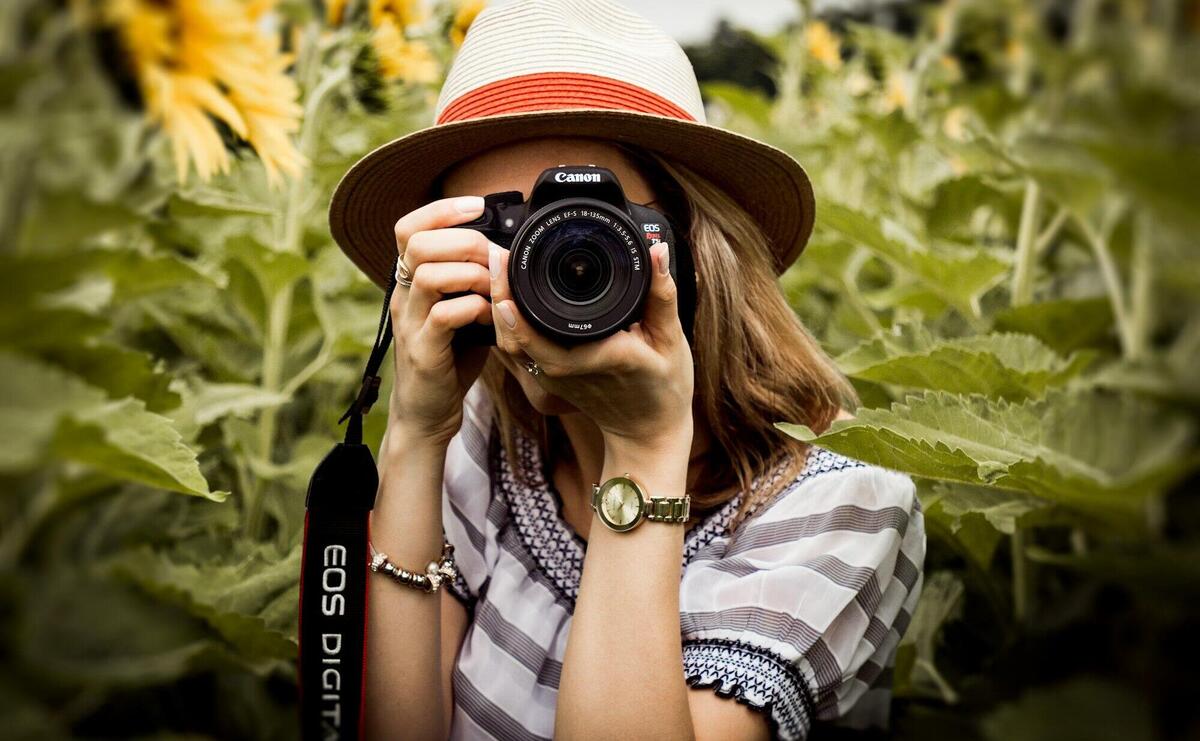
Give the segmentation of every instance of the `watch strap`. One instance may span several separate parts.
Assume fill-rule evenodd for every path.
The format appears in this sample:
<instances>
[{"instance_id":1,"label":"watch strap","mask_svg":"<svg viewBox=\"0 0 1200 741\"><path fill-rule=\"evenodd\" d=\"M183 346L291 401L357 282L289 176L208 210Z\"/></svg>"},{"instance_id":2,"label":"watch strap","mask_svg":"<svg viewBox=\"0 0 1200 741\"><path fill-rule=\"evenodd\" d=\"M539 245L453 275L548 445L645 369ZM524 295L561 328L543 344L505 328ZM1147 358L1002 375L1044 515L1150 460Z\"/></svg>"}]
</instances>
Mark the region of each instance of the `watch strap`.
<instances>
[{"instance_id":1,"label":"watch strap","mask_svg":"<svg viewBox=\"0 0 1200 741\"><path fill-rule=\"evenodd\" d=\"M686 524L690 516L690 495L686 494L682 497L650 497L645 500L643 513L646 520L673 524ZM593 510L598 510L600 502L601 483L594 483L591 498L591 506ZM645 489L638 483L639 488L644 493ZM631 478L627 472L624 478Z\"/></svg>"},{"instance_id":2,"label":"watch strap","mask_svg":"<svg viewBox=\"0 0 1200 741\"><path fill-rule=\"evenodd\" d=\"M654 497L649 499L646 506L645 514L646 520L676 524L685 524L688 520L690 513L690 495L678 498L670 498Z\"/></svg>"}]
</instances>

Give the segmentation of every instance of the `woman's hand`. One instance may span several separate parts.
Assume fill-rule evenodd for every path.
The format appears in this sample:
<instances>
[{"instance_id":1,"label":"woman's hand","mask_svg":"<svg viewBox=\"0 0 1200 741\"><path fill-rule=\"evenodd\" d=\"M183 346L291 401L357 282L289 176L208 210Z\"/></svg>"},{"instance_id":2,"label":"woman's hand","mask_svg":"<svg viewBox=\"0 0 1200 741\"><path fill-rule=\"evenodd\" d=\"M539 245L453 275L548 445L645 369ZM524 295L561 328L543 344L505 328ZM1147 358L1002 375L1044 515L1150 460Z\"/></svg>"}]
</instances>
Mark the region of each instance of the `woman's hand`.
<instances>
[{"instance_id":1,"label":"woman's hand","mask_svg":"<svg viewBox=\"0 0 1200 741\"><path fill-rule=\"evenodd\" d=\"M391 416L414 437L445 446L461 426L463 397L481 371L489 350L487 346L465 348L457 357L450 344L456 330L474 322L492 323L492 308L489 300L488 239L479 231L452 227L481 216L485 204L482 197L466 196L435 201L405 215L395 224L397 247L411 273L412 287L396 286L390 304L395 344L395 381L391 401ZM443 300L444 294L470 290L468 294Z\"/></svg>"},{"instance_id":2,"label":"woman's hand","mask_svg":"<svg viewBox=\"0 0 1200 741\"><path fill-rule=\"evenodd\" d=\"M512 298L507 278L508 250L495 245L490 246L491 295L498 347L522 362L532 358L543 371L536 378L548 391L568 401L598 424L605 438L606 447L679 452L686 458L692 441L693 358L679 318L676 285L669 272L669 249L664 242L651 247L653 261L651 285L641 320L601 340L566 348L537 332L520 313Z\"/></svg>"}]
</instances>

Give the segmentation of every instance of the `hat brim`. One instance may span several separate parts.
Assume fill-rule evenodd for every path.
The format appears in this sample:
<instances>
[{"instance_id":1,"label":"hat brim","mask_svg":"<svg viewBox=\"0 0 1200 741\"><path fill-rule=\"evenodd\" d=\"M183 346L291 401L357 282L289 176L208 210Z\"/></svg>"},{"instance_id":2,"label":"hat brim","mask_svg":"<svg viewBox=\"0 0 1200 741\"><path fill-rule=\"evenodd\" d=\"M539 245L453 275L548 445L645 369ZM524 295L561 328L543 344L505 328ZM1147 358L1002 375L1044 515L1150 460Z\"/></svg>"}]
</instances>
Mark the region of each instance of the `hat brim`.
<instances>
[{"instance_id":1,"label":"hat brim","mask_svg":"<svg viewBox=\"0 0 1200 741\"><path fill-rule=\"evenodd\" d=\"M433 199L432 186L443 172L456 163L494 147L526 139L553 136L575 136L599 138L642 147L688 167L717 185L752 216L763 230L776 257L776 274L784 272L804 249L812 230L816 210L811 183L802 166L786 152L754 139L707 124L630 111L599 109L572 109L497 115L432 126L403 136L368 153L345 173L332 196L328 218L333 238L352 261L377 284L385 288L394 272L397 252L394 225L404 215Z\"/></svg>"}]
</instances>

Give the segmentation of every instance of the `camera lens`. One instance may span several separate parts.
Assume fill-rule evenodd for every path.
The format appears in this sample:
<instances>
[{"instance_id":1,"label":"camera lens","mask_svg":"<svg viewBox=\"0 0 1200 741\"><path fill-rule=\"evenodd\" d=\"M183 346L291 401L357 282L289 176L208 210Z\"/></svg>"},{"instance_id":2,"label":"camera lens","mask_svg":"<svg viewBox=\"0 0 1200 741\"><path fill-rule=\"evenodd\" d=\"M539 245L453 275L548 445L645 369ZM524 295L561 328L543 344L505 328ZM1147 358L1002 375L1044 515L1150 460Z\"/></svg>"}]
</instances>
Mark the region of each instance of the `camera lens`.
<instances>
[{"instance_id":1,"label":"camera lens","mask_svg":"<svg viewBox=\"0 0 1200 741\"><path fill-rule=\"evenodd\" d=\"M542 251L538 258L540 278L536 283L550 295L543 295L547 303L563 316L578 321L592 320L608 309L617 296L610 294L618 268L614 265L614 256L620 257L623 251L620 240L611 230L591 219L566 219L549 229L543 238Z\"/></svg>"},{"instance_id":2,"label":"camera lens","mask_svg":"<svg viewBox=\"0 0 1200 741\"><path fill-rule=\"evenodd\" d=\"M613 274L612 263L604 245L599 243L588 235L567 235L556 254L547 261L548 283L554 293L562 300L575 305L584 305L594 302L603 296L612 284Z\"/></svg>"},{"instance_id":3,"label":"camera lens","mask_svg":"<svg viewBox=\"0 0 1200 741\"><path fill-rule=\"evenodd\" d=\"M591 199L565 199L550 203L531 217L514 239L510 270L513 297L524 315L541 331L560 341L572 342L603 337L613 333L626 324L644 300L649 287L648 257L634 225L627 216L607 204Z\"/></svg>"}]
</instances>

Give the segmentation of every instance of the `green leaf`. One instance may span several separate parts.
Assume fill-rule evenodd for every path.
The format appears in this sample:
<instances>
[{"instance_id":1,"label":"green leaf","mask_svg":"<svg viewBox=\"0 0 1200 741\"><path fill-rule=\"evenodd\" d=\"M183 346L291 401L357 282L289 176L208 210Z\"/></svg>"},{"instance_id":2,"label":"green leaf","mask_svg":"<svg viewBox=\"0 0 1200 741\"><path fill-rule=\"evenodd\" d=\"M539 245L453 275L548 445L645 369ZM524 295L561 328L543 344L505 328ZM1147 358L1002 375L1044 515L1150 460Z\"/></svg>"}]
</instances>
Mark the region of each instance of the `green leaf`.
<instances>
[{"instance_id":1,"label":"green leaf","mask_svg":"<svg viewBox=\"0 0 1200 741\"><path fill-rule=\"evenodd\" d=\"M146 353L101 340L60 344L43 350L40 355L48 361L84 379L90 384L106 391L111 398L135 396L145 401L148 409L158 412L179 406L180 396L168 388L172 378L158 367L154 359Z\"/></svg>"},{"instance_id":2,"label":"green leaf","mask_svg":"<svg viewBox=\"0 0 1200 741\"><path fill-rule=\"evenodd\" d=\"M180 435L167 418L146 410L144 402L130 398L108 402L104 393L55 367L5 351L0 351L0 431L7 442L0 453L0 471L24 470L38 462L49 449L60 457L90 465L116 478L221 501L228 493L211 491L199 469L195 453L181 442Z\"/></svg>"},{"instance_id":3,"label":"green leaf","mask_svg":"<svg viewBox=\"0 0 1200 741\"><path fill-rule=\"evenodd\" d=\"M944 181L934 189L932 203L927 212L927 227L930 233L952 237L971 234L971 220L980 208L987 208L993 213L999 214L1005 223L1015 224L1019 218L1020 206L1019 199L1006 192L988 178L978 175L965 175Z\"/></svg>"},{"instance_id":4,"label":"green leaf","mask_svg":"<svg viewBox=\"0 0 1200 741\"><path fill-rule=\"evenodd\" d=\"M72 413L95 408L105 402L104 393L54 367L7 351L0 351L0 437L6 443L0 447L0 471L12 472L27 469L39 462L62 417Z\"/></svg>"},{"instance_id":5,"label":"green leaf","mask_svg":"<svg viewBox=\"0 0 1200 741\"><path fill-rule=\"evenodd\" d=\"M146 312L182 350L190 360L202 362L214 377L221 380L251 381L259 377L262 358L262 345L251 343L250 331L237 332L240 326L235 318L228 316L227 307L218 307L203 298L191 303L196 310L210 309L204 316L183 315L183 309L173 300L164 302L164 306L148 302L142 307Z\"/></svg>"},{"instance_id":6,"label":"green leaf","mask_svg":"<svg viewBox=\"0 0 1200 741\"><path fill-rule=\"evenodd\" d=\"M954 483L938 482L933 485L933 493L926 505L927 519L931 522L936 520L944 524L944 533L955 540L957 546L983 570L989 569L997 546L1004 537L1012 535L1020 528L1053 523L1091 525L1095 523L1076 515L1072 517L1065 514L1066 510L1027 493L990 487Z\"/></svg>"},{"instance_id":7,"label":"green leaf","mask_svg":"<svg viewBox=\"0 0 1200 741\"><path fill-rule=\"evenodd\" d=\"M1200 211L1196 207L1193 189L1200 172L1200 156L1194 148L1168 147L1142 140L1114 139L1089 141L1083 146L1089 154L1108 168L1117 184L1132 195L1140 206L1152 211L1158 223L1172 227L1182 234L1191 235L1200 229Z\"/></svg>"},{"instance_id":8,"label":"green leaf","mask_svg":"<svg viewBox=\"0 0 1200 741\"><path fill-rule=\"evenodd\" d=\"M1098 372L1089 376L1086 382L1102 388L1131 390L1144 395L1155 397L1172 404L1185 404L1193 407L1200 406L1200 374L1196 373L1196 358L1200 357L1200 316L1194 316L1182 329L1169 348L1139 360L1121 360L1111 363Z\"/></svg>"},{"instance_id":9,"label":"green leaf","mask_svg":"<svg viewBox=\"0 0 1200 741\"><path fill-rule=\"evenodd\" d=\"M89 251L67 257L59 255L0 255L0 344L11 347L42 348L80 342L109 328L106 316L99 316L63 300L96 267Z\"/></svg>"},{"instance_id":10,"label":"green leaf","mask_svg":"<svg viewBox=\"0 0 1200 741\"><path fill-rule=\"evenodd\" d=\"M129 250L98 253L99 268L114 282L114 293L119 300L126 300L164 291L179 291L183 285L194 283L211 285L212 281L192 264L173 255L149 255Z\"/></svg>"},{"instance_id":11,"label":"green leaf","mask_svg":"<svg viewBox=\"0 0 1200 741\"><path fill-rule=\"evenodd\" d=\"M862 379L908 387L980 394L1017 400L1040 395L1049 387L1062 385L1079 374L1092 361L1090 356L1078 354L1066 359L1060 357L1032 336L1016 334L995 334L952 339L939 339L921 325L908 324L895 326L837 358L837 363L846 374Z\"/></svg>"},{"instance_id":12,"label":"green leaf","mask_svg":"<svg viewBox=\"0 0 1200 741\"><path fill-rule=\"evenodd\" d=\"M102 202L95 200L76 190L64 190L55 192L45 191L37 199L32 213L24 221L24 228L16 242L37 251L65 251L75 249L93 240L99 235L109 231L133 226L141 222L141 216L123 204L115 202Z\"/></svg>"},{"instance_id":13,"label":"green leaf","mask_svg":"<svg viewBox=\"0 0 1200 741\"><path fill-rule=\"evenodd\" d=\"M860 112L855 114L851 135L862 137L864 133L869 135L870 140L879 145L890 159L894 159L907 152L911 152L914 144L921 140L921 134L914 124L899 109L883 115Z\"/></svg>"},{"instance_id":14,"label":"green leaf","mask_svg":"<svg viewBox=\"0 0 1200 741\"><path fill-rule=\"evenodd\" d=\"M1020 138L1013 146L1014 160L1031 175L1055 202L1067 206L1080 216L1087 216L1111 190L1111 173L1079 144L1060 135L1028 134Z\"/></svg>"},{"instance_id":15,"label":"green leaf","mask_svg":"<svg viewBox=\"0 0 1200 741\"><path fill-rule=\"evenodd\" d=\"M745 88L735 84L723 82L705 82L701 88L706 99L717 101L725 105L732 116L745 117L753 126L764 129L770 127L771 108L770 101L757 91Z\"/></svg>"},{"instance_id":16,"label":"green leaf","mask_svg":"<svg viewBox=\"0 0 1200 741\"><path fill-rule=\"evenodd\" d=\"M1049 502L1022 493L987 487L958 484L938 484L935 488L939 495L937 503L947 515L956 518L955 526L961 526L963 518L979 516L997 531L1006 535L1013 535L1019 527L1028 526L1038 519L1034 515L1045 512L1052 506Z\"/></svg>"},{"instance_id":17,"label":"green leaf","mask_svg":"<svg viewBox=\"0 0 1200 741\"><path fill-rule=\"evenodd\" d=\"M186 405L196 425L204 426L230 415L244 416L256 411L279 406L288 402L290 398L285 395L248 384L214 383L196 382L189 392Z\"/></svg>"},{"instance_id":18,"label":"green leaf","mask_svg":"<svg viewBox=\"0 0 1200 741\"><path fill-rule=\"evenodd\" d=\"M949 623L962 617L964 586L960 578L950 571L938 570L926 575L922 589L922 595L909 625L897 649L896 665L897 679L897 694L903 696L934 697L948 703L957 702L958 694L942 675L937 666L938 643L944 627Z\"/></svg>"},{"instance_id":19,"label":"green leaf","mask_svg":"<svg viewBox=\"0 0 1200 741\"><path fill-rule=\"evenodd\" d=\"M1030 546L1026 553L1031 560L1068 569L1089 575L1104 582L1115 582L1145 596L1150 603L1158 605L1176 605L1188 608L1200 599L1200 546L1193 542L1185 543L1116 543L1090 549L1082 553L1059 553L1040 546Z\"/></svg>"},{"instance_id":20,"label":"green leaf","mask_svg":"<svg viewBox=\"0 0 1200 741\"><path fill-rule=\"evenodd\" d=\"M1198 465L1195 453L1190 453L1194 430L1190 420L1128 395L1054 391L1041 400L1018 403L938 392L913 395L887 409L860 409L855 419L836 421L820 436L805 426L780 422L775 426L793 436L854 458L931 479L992 486L1023 491L1082 511L1121 531L1136 532L1144 528L1144 504Z\"/></svg>"},{"instance_id":21,"label":"green leaf","mask_svg":"<svg viewBox=\"0 0 1200 741\"><path fill-rule=\"evenodd\" d=\"M199 469L195 452L183 444L181 436L168 418L147 411L143 402L135 399L124 399L73 413L64 418L55 436L54 449L60 456L90 465L117 478L223 502L229 492L211 490Z\"/></svg>"},{"instance_id":22,"label":"green leaf","mask_svg":"<svg viewBox=\"0 0 1200 741\"><path fill-rule=\"evenodd\" d=\"M902 226L884 216L877 222L864 213L840 204L827 202L822 205L820 223L855 243L865 247L897 268L921 280L928 288L967 315L980 316L979 298L1002 280L1009 270L1010 260L991 250L944 245L936 249L923 245Z\"/></svg>"},{"instance_id":23,"label":"green leaf","mask_svg":"<svg viewBox=\"0 0 1200 741\"><path fill-rule=\"evenodd\" d=\"M975 516L957 517L943 511L940 500L936 499L927 505L926 520L930 536L940 536L951 541L950 546L956 549L976 564L978 568L986 571L990 569L997 547L1004 537L982 517Z\"/></svg>"},{"instance_id":24,"label":"green leaf","mask_svg":"<svg viewBox=\"0 0 1200 741\"><path fill-rule=\"evenodd\" d=\"M290 660L295 657L295 623L298 595L289 614L281 615L276 611L272 618L276 622L269 624L261 616L281 595L291 597L298 586L301 550L299 544L286 557L272 562L261 549L236 563L189 564L173 561L167 555L144 548L123 555L111 563L114 573L168 603L176 605L206 622L242 656L253 661L273 659Z\"/></svg>"},{"instance_id":25,"label":"green leaf","mask_svg":"<svg viewBox=\"0 0 1200 741\"><path fill-rule=\"evenodd\" d=\"M57 572L52 579L39 579L28 587L16 628L14 647L25 670L68 686L115 688L151 686L170 681L199 670L238 666L266 671L272 664L254 663L248 658L239 658L216 640L204 624L178 608L156 600L145 593L94 570L79 569Z\"/></svg>"},{"instance_id":26,"label":"green leaf","mask_svg":"<svg viewBox=\"0 0 1200 741\"><path fill-rule=\"evenodd\" d=\"M226 253L243 264L257 279L265 295L269 298L274 296L284 288L293 284L309 273L309 263L300 255L282 252L271 249L249 235L230 238L225 245Z\"/></svg>"},{"instance_id":27,"label":"green leaf","mask_svg":"<svg viewBox=\"0 0 1200 741\"><path fill-rule=\"evenodd\" d=\"M1062 354L1086 347L1100 347L1111 340L1113 317L1110 302L1104 298L1088 299L1066 299L1043 302L1005 309L994 317L994 328L998 331L1018 332L1033 335Z\"/></svg>"},{"instance_id":28,"label":"green leaf","mask_svg":"<svg viewBox=\"0 0 1200 741\"><path fill-rule=\"evenodd\" d=\"M986 738L992 741L1008 741L1015 738L1024 741L1094 741L1098 739L1119 739L1123 741L1148 741L1157 737L1151 707L1139 693L1105 680L1083 676L1056 685L1029 689L1015 702L1005 704L982 718L980 725Z\"/></svg>"},{"instance_id":29,"label":"green leaf","mask_svg":"<svg viewBox=\"0 0 1200 741\"><path fill-rule=\"evenodd\" d=\"M271 216L273 212L272 208L248 199L244 194L208 187L194 185L186 190L172 194L167 204L168 214L174 218L247 216Z\"/></svg>"},{"instance_id":30,"label":"green leaf","mask_svg":"<svg viewBox=\"0 0 1200 741\"><path fill-rule=\"evenodd\" d=\"M876 311L885 312L890 311L897 312L907 310L916 312L923 317L934 318L943 316L949 307L943 298L929 289L922 283L904 275L884 288L863 293L863 300L868 307Z\"/></svg>"}]
</instances>

